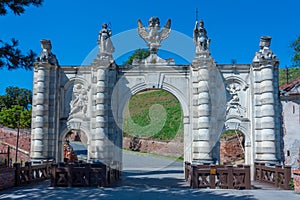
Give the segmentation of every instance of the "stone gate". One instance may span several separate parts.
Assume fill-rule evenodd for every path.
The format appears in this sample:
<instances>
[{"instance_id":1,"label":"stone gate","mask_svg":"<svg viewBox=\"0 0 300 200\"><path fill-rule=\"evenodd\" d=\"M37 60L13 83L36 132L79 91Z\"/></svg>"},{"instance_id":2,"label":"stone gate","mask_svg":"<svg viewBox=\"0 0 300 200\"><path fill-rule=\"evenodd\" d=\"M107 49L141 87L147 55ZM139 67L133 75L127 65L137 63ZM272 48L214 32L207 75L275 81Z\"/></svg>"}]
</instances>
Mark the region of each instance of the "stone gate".
<instances>
[{"instance_id":1,"label":"stone gate","mask_svg":"<svg viewBox=\"0 0 300 200\"><path fill-rule=\"evenodd\" d=\"M179 100L183 112L184 136L184 160L194 163L202 163L207 164L219 162L219 138L224 130L239 130L245 135L245 163L253 165L254 161L274 164L283 160L282 155L281 106L278 96L278 60L270 48L271 37L265 36L261 37L258 49L251 64L217 64L210 55L210 42L203 21L197 22L194 31L195 53L193 61L187 65L176 65L173 59L164 59L159 57L157 53L162 41L168 37L171 31L171 20L167 21L166 25L161 29L158 17L151 17L147 29L139 19L138 24L138 34L145 40L150 51L150 56L144 59L134 59L132 65L117 65L112 55L115 49L110 39L111 31L104 23L98 37L99 53L92 64L88 66L60 66L54 54L49 40L41 40L42 51L35 64L34 71L33 103L32 108L32 127L31 160L55 159L57 161L63 161L63 145L66 134L71 130L85 133L87 138L88 162L100 161L108 163L112 161L122 161L122 135L123 115L126 104L132 96L141 91L148 89L162 89L171 93Z\"/></svg>"}]
</instances>

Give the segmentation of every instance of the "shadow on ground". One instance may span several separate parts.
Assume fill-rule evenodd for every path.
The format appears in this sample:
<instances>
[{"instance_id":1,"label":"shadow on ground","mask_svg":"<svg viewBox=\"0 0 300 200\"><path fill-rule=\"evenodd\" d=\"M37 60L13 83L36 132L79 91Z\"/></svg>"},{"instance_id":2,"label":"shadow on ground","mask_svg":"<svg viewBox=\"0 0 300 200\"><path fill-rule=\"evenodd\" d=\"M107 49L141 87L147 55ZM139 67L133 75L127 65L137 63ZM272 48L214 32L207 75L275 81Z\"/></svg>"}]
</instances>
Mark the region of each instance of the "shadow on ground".
<instances>
[{"instance_id":1,"label":"shadow on ground","mask_svg":"<svg viewBox=\"0 0 300 200\"><path fill-rule=\"evenodd\" d=\"M182 187L176 188L164 186L163 188L159 186L165 182L169 182L171 181L175 183L178 181L170 178L160 180L158 179L138 179L131 178L121 181L132 182L136 184L129 184L127 187L119 183L110 188L59 188L49 187L50 182L46 181L42 183L25 187L20 187L0 192L0 199L65 199L121 199L119 200L126 199L147 199L151 200L158 199L173 199L177 200L190 199L200 199L204 198L209 199L228 200L239 199L247 199L245 200L256 199L249 195L236 195L228 193L216 194L212 191L208 190L194 190ZM158 184L152 184L156 182Z\"/></svg>"}]
</instances>

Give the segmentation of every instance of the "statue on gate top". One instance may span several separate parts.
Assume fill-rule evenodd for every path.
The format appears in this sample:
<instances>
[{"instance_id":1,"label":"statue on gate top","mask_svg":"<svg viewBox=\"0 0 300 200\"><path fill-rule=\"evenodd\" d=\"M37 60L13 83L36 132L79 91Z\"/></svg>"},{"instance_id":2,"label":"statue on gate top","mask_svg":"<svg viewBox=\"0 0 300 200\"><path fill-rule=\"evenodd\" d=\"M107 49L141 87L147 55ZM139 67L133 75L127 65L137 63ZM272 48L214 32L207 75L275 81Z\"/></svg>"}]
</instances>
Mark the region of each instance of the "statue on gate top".
<instances>
[{"instance_id":1,"label":"statue on gate top","mask_svg":"<svg viewBox=\"0 0 300 200\"><path fill-rule=\"evenodd\" d=\"M194 40L196 47L196 53L200 53L202 51L208 51L209 49L210 39L208 38L206 29L204 27L204 21L202 20L198 21L196 21L195 28L194 27L194 32L193 37L194 35Z\"/></svg>"},{"instance_id":2,"label":"statue on gate top","mask_svg":"<svg viewBox=\"0 0 300 200\"><path fill-rule=\"evenodd\" d=\"M148 32L139 18L138 20L138 33L140 37L144 39L147 43L148 48L149 47L151 55L152 54L157 54L158 49L161 45L160 46L161 41L167 38L168 38L169 35L171 30L171 21L172 20L168 19L165 25L161 31L160 30L160 21L158 17L151 17L148 22Z\"/></svg>"},{"instance_id":3,"label":"statue on gate top","mask_svg":"<svg viewBox=\"0 0 300 200\"><path fill-rule=\"evenodd\" d=\"M102 26L102 28L99 33L98 43L100 47L100 53L108 54L111 55L114 51L115 50L113 45L110 39L110 38L112 34L111 28L105 23Z\"/></svg>"}]
</instances>

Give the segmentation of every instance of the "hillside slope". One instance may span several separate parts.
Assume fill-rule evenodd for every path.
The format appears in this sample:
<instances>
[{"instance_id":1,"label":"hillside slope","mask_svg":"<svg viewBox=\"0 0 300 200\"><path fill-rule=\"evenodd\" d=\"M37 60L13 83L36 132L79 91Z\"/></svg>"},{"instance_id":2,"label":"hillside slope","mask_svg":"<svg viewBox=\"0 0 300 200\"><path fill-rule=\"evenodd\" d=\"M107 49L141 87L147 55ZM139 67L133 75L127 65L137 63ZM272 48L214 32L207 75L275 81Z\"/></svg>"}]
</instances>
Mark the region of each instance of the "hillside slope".
<instances>
[{"instance_id":1,"label":"hillside slope","mask_svg":"<svg viewBox=\"0 0 300 200\"><path fill-rule=\"evenodd\" d=\"M124 124L123 128L125 136L135 136L152 138L164 140L170 140L177 136L183 135L182 125L183 121L182 110L179 101L170 93L166 91L162 90L149 90L137 94L132 97L129 102L129 113L124 113ZM132 120L130 120L130 115L131 117Z\"/></svg>"}]
</instances>

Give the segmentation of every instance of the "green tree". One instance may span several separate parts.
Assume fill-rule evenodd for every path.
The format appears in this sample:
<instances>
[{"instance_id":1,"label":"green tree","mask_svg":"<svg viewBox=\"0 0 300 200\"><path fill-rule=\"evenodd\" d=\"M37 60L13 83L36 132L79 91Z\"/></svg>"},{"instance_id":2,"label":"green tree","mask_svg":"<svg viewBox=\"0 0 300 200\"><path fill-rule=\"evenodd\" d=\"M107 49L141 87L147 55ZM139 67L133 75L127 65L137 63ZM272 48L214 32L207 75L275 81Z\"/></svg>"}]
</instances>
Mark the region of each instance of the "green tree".
<instances>
[{"instance_id":1,"label":"green tree","mask_svg":"<svg viewBox=\"0 0 300 200\"><path fill-rule=\"evenodd\" d=\"M144 59L150 55L150 51L147 49L138 49L133 52L133 53L124 64L126 64L131 65L133 61L133 59Z\"/></svg>"},{"instance_id":2,"label":"green tree","mask_svg":"<svg viewBox=\"0 0 300 200\"><path fill-rule=\"evenodd\" d=\"M18 42L15 38L11 39L11 44L0 40L0 69L4 67L6 67L10 70L19 68L23 68L27 70L32 68L34 60L35 60L36 55L31 49L27 54L23 54L19 48L18 50ZM5 16L8 12L8 10L11 10L14 14L19 15L23 14L25 12L25 8L32 5L34 6L38 6L42 5L43 0L0 0L0 15Z\"/></svg>"},{"instance_id":3,"label":"green tree","mask_svg":"<svg viewBox=\"0 0 300 200\"><path fill-rule=\"evenodd\" d=\"M12 108L13 105L18 105L23 107L24 109L29 110L30 107L32 103L32 92L29 90L24 88L20 88L11 86L6 88L6 93L7 94L0 96L0 110L3 108L9 109Z\"/></svg>"},{"instance_id":4,"label":"green tree","mask_svg":"<svg viewBox=\"0 0 300 200\"><path fill-rule=\"evenodd\" d=\"M20 116L20 128L30 128L31 122L31 110L24 110L23 106L15 105L8 109L4 108L0 113L0 124L1 124L10 128L14 128L18 127L18 122Z\"/></svg>"},{"instance_id":5,"label":"green tree","mask_svg":"<svg viewBox=\"0 0 300 200\"><path fill-rule=\"evenodd\" d=\"M294 66L296 67L300 67L300 36L298 36L298 38L294 41L290 44L292 45L290 45L293 50L293 54L292 61Z\"/></svg>"},{"instance_id":6,"label":"green tree","mask_svg":"<svg viewBox=\"0 0 300 200\"><path fill-rule=\"evenodd\" d=\"M23 110L20 114L20 127L23 128L30 128L31 126L31 124L32 110L30 107L30 110Z\"/></svg>"}]
</instances>

